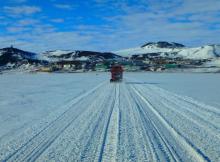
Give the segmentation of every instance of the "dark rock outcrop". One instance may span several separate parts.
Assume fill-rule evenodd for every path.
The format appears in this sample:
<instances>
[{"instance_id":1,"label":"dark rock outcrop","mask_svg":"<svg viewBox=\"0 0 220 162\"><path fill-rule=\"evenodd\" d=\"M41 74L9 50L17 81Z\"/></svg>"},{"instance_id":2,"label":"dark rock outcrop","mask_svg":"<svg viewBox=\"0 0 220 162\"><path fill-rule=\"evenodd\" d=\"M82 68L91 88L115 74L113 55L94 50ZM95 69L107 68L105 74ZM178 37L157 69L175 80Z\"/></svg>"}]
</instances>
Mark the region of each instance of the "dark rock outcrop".
<instances>
[{"instance_id":1,"label":"dark rock outcrop","mask_svg":"<svg viewBox=\"0 0 220 162\"><path fill-rule=\"evenodd\" d=\"M186 46L183 45L178 43L172 42L171 43L163 41L158 41L160 42L150 42L145 44L141 46L143 48L149 46L154 46L160 48L182 48Z\"/></svg>"}]
</instances>

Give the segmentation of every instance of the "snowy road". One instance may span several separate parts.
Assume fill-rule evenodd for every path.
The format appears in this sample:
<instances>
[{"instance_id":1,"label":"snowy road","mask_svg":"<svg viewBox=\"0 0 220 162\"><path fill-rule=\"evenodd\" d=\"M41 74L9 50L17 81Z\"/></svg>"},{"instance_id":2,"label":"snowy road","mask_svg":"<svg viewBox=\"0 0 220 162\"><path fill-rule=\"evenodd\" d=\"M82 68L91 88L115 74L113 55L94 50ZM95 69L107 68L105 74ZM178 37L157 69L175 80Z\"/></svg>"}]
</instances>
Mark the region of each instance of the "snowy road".
<instances>
[{"instance_id":1,"label":"snowy road","mask_svg":"<svg viewBox=\"0 0 220 162\"><path fill-rule=\"evenodd\" d=\"M25 131L16 135L16 129L11 130L5 135L0 137L0 161L94 161L107 161L173 161L220 161L220 109L216 107L210 106L188 97L179 95L159 87L157 84L134 81L127 78L123 83L111 83L102 81L94 87L87 90L63 105L40 120L36 120L33 124L26 126L25 124L21 126Z\"/></svg>"}]
</instances>

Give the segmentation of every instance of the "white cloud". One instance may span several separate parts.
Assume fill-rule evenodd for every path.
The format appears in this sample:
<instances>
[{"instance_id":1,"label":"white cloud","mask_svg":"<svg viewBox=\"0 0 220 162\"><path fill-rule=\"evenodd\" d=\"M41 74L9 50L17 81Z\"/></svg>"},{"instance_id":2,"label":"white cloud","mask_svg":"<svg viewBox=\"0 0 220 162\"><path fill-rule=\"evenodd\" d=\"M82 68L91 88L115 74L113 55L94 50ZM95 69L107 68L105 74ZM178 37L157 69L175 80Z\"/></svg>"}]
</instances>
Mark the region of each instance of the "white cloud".
<instances>
[{"instance_id":1,"label":"white cloud","mask_svg":"<svg viewBox=\"0 0 220 162\"><path fill-rule=\"evenodd\" d=\"M74 6L69 4L56 4L54 5L56 8L63 9L70 10L74 8Z\"/></svg>"},{"instance_id":2,"label":"white cloud","mask_svg":"<svg viewBox=\"0 0 220 162\"><path fill-rule=\"evenodd\" d=\"M164 3L158 0L151 1L150 3L145 1L148 5L144 11L140 5L134 6L125 7L124 9L125 13L123 14L112 17L108 17L104 18L110 23L113 24L115 30L108 39L108 42L111 38L113 43L113 39L120 43L118 46L113 44L112 48L128 48L132 46L140 45L146 41L157 41L161 40L168 41L173 41L195 46L212 43L220 43L220 39L216 37L216 33L220 34L220 31L216 29L218 25L220 14L220 1L214 0L207 1L203 0L198 1L194 0L178 1L172 1L172 3ZM144 3L141 5L145 6Z\"/></svg>"},{"instance_id":3,"label":"white cloud","mask_svg":"<svg viewBox=\"0 0 220 162\"><path fill-rule=\"evenodd\" d=\"M183 13L187 14L192 13L203 13L207 12L220 11L220 1L218 0L198 0L200 1L196 0L186 0L182 1L182 3L178 8L178 12L176 13Z\"/></svg>"},{"instance_id":4,"label":"white cloud","mask_svg":"<svg viewBox=\"0 0 220 162\"><path fill-rule=\"evenodd\" d=\"M14 3L23 3L28 1L26 0L9 0L9 2Z\"/></svg>"},{"instance_id":5,"label":"white cloud","mask_svg":"<svg viewBox=\"0 0 220 162\"><path fill-rule=\"evenodd\" d=\"M27 26L34 25L38 23L40 23L40 21L35 19L21 19L23 20L18 20L17 24L21 26Z\"/></svg>"},{"instance_id":6,"label":"white cloud","mask_svg":"<svg viewBox=\"0 0 220 162\"><path fill-rule=\"evenodd\" d=\"M23 49L36 52L40 52L48 50L57 49L81 49L88 50L92 48L89 44L90 43L92 38L90 36L80 35L79 33L73 32L48 32L50 33L38 34L31 34L19 35L11 37L5 37L5 38L0 36L0 42L1 40L0 48L7 46L10 46L12 43L15 47Z\"/></svg>"},{"instance_id":7,"label":"white cloud","mask_svg":"<svg viewBox=\"0 0 220 162\"><path fill-rule=\"evenodd\" d=\"M14 7L10 6L7 6L3 7L4 11L9 15L12 16L27 15L31 15L38 12L41 12L41 8L36 6L28 6L25 5L21 6L12 6Z\"/></svg>"},{"instance_id":8,"label":"white cloud","mask_svg":"<svg viewBox=\"0 0 220 162\"><path fill-rule=\"evenodd\" d=\"M12 45L20 46L20 45L24 43L24 42L18 39L13 36L0 36L0 40L1 44L0 43L0 48L8 47Z\"/></svg>"},{"instance_id":9,"label":"white cloud","mask_svg":"<svg viewBox=\"0 0 220 162\"><path fill-rule=\"evenodd\" d=\"M219 26L220 27L220 1L214 0L200 0L199 2L195 0L168 0L164 1L156 0L139 0L137 3L130 5L125 1L107 0L108 1L95 0L98 4L98 8L94 8L102 11L106 10L105 5L109 5L109 1L114 4L111 6L107 6L113 11L118 10L114 13L115 17L108 13L109 17L105 17L99 13L99 18L103 20L102 24L97 25L95 24L87 25L85 21L81 20L83 24L73 22L73 19L69 20L60 18L54 19L47 17L50 22L62 23L64 22L68 24L69 31L63 31L57 27L30 19L23 19L16 22L17 26L7 27L8 31L16 34L13 38L7 39L1 45L5 45L7 41L8 46L14 44L21 48L33 51L40 51L56 49L72 49L93 50L108 51L139 46L148 41L160 41L160 40L177 42L192 46L196 46L205 44L220 43L220 39L216 35L220 34ZM58 4L54 6L61 9L73 9L74 6L66 4ZM75 29L70 29L72 25ZM29 26L33 27L29 31ZM20 33L23 29L24 33Z\"/></svg>"},{"instance_id":10,"label":"white cloud","mask_svg":"<svg viewBox=\"0 0 220 162\"><path fill-rule=\"evenodd\" d=\"M30 29L25 27L19 26L13 26L11 27L6 27L6 30L11 33L16 33L23 32L27 30L28 30Z\"/></svg>"},{"instance_id":11,"label":"white cloud","mask_svg":"<svg viewBox=\"0 0 220 162\"><path fill-rule=\"evenodd\" d=\"M64 19L58 18L56 19L52 19L49 21L53 22L58 23L63 23L64 21Z\"/></svg>"}]
</instances>

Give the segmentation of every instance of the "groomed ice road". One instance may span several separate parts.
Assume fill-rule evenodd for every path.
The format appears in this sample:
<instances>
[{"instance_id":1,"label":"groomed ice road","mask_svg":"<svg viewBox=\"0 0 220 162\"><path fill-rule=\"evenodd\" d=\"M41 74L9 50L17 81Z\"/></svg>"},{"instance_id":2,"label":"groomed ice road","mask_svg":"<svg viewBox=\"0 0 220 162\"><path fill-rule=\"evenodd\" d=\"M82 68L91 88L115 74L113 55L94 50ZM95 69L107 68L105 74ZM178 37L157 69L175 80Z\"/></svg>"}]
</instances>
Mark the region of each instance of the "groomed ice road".
<instances>
[{"instance_id":1,"label":"groomed ice road","mask_svg":"<svg viewBox=\"0 0 220 162\"><path fill-rule=\"evenodd\" d=\"M219 102L211 103L201 100L196 99L195 94L192 96L172 90L163 85L163 76L158 79L158 73L154 82L148 79L154 77L154 75L141 74L137 75L133 74L128 74L122 83L109 83L109 74L48 74L24 75L20 74L14 75L2 75L0 79L1 86L0 103L0 161L22 162L29 161L84 161L88 162L93 161L101 162L128 161L150 161L159 161L163 162L168 161L182 161L186 162L195 161L195 162L210 161L216 162L220 161L220 110ZM178 77L182 77L189 81L193 75L175 74L168 76L168 78ZM183 90L185 85L179 85ZM178 84L178 80L172 83ZM207 93L207 98L211 96ZM205 74L201 74L205 78ZM198 78L202 76L194 76Z\"/></svg>"}]
</instances>

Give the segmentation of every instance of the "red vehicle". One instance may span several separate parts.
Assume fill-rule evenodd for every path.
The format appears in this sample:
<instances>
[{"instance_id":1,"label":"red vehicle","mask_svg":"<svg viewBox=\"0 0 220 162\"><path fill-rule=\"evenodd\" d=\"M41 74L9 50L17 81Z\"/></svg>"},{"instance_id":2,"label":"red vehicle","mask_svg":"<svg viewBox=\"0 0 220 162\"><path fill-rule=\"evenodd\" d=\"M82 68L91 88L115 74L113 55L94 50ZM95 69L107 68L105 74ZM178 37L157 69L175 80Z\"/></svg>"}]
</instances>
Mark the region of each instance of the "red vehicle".
<instances>
[{"instance_id":1,"label":"red vehicle","mask_svg":"<svg viewBox=\"0 0 220 162\"><path fill-rule=\"evenodd\" d=\"M121 82L123 77L123 67L120 65L113 65L111 68L111 77L110 82Z\"/></svg>"}]
</instances>

